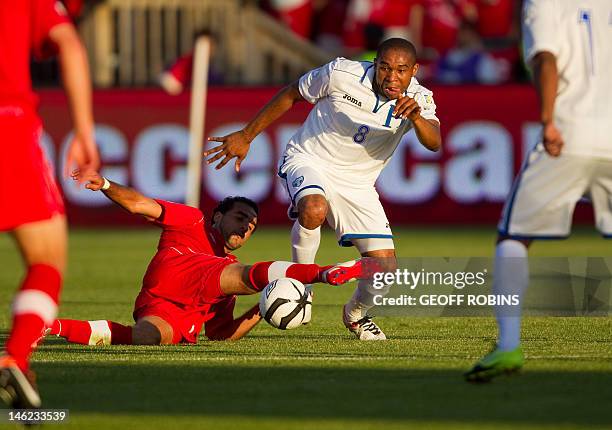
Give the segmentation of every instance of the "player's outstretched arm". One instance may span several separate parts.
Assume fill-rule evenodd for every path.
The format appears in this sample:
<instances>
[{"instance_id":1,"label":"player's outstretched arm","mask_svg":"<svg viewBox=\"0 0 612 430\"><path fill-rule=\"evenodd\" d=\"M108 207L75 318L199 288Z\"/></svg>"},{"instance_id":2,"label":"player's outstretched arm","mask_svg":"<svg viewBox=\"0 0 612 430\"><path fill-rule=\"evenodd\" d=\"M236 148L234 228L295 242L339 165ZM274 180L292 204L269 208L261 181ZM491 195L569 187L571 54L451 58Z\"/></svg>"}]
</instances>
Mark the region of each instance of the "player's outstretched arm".
<instances>
[{"instance_id":1,"label":"player's outstretched arm","mask_svg":"<svg viewBox=\"0 0 612 430\"><path fill-rule=\"evenodd\" d=\"M267 127L291 108L296 102L304 100L299 91L297 82L287 86L277 93L256 115L243 129L222 137L209 137L208 141L222 142L221 144L202 153L208 165L220 159L221 161L217 164L216 169L220 169L232 159L236 158L235 170L239 172L241 164L248 152L252 140Z\"/></svg>"},{"instance_id":2,"label":"player's outstretched arm","mask_svg":"<svg viewBox=\"0 0 612 430\"><path fill-rule=\"evenodd\" d=\"M211 322L208 322L206 328L206 335L211 340L238 340L245 336L249 332L262 320L261 316L259 312L259 305L255 305L239 317L235 319L229 324L217 327L215 326L211 327Z\"/></svg>"},{"instance_id":3,"label":"player's outstretched arm","mask_svg":"<svg viewBox=\"0 0 612 430\"><path fill-rule=\"evenodd\" d=\"M133 214L141 215L151 221L158 219L162 213L162 206L154 200L145 196L132 188L121 185L108 180L95 171L90 170L82 171L77 169L72 172L71 177L79 182L86 183L85 187L93 191L101 191L111 200L129 212Z\"/></svg>"},{"instance_id":4,"label":"player's outstretched arm","mask_svg":"<svg viewBox=\"0 0 612 430\"><path fill-rule=\"evenodd\" d=\"M92 110L92 91L86 52L74 27L70 23L55 26L49 33L49 38L57 47L64 88L67 95L74 129L74 134L67 153L64 174L67 175L75 166L82 170L89 168L95 170L99 168L100 160L94 137L94 124Z\"/></svg>"}]
</instances>

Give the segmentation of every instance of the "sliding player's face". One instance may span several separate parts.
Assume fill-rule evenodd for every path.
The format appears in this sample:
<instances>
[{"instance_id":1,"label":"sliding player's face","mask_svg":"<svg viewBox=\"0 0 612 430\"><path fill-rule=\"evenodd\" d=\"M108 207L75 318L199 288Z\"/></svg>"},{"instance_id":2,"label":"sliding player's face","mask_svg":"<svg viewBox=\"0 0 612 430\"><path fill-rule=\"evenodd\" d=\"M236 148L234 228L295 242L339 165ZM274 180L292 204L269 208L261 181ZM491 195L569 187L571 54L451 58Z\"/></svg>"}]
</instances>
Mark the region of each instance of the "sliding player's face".
<instances>
[{"instance_id":1,"label":"sliding player's face","mask_svg":"<svg viewBox=\"0 0 612 430\"><path fill-rule=\"evenodd\" d=\"M381 56L375 59L375 80L377 92L389 99L396 99L400 97L408 87L413 76L415 76L418 69L415 58L409 53L403 50L390 48L383 52Z\"/></svg>"},{"instance_id":2,"label":"sliding player's face","mask_svg":"<svg viewBox=\"0 0 612 430\"><path fill-rule=\"evenodd\" d=\"M224 214L215 214L220 217L218 227L225 241L225 248L229 250L235 250L241 247L249 239L257 224L257 215L254 209L247 204L240 202L236 202L231 209Z\"/></svg>"}]
</instances>

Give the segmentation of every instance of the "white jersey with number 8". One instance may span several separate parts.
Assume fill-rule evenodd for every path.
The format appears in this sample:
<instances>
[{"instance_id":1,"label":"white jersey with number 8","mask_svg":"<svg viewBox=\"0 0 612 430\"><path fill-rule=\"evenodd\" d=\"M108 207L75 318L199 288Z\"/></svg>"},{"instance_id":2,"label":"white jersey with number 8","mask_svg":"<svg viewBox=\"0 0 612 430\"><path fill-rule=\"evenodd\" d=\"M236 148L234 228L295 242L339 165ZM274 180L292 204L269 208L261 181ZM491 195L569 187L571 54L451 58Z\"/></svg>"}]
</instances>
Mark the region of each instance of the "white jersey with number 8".
<instances>
[{"instance_id":1,"label":"white jersey with number 8","mask_svg":"<svg viewBox=\"0 0 612 430\"><path fill-rule=\"evenodd\" d=\"M412 129L412 121L393 118L394 101L378 95L373 89L374 65L370 62L361 62L338 58L331 62L305 74L299 79L299 90L304 98L315 105L304 123L287 144L286 157L302 154L321 160L323 166L355 176L355 181L373 184L400 142L403 135ZM413 77L404 95L414 98L421 108L421 115L426 119L438 120L435 114L436 107L433 99L432 92L421 86Z\"/></svg>"}]
</instances>

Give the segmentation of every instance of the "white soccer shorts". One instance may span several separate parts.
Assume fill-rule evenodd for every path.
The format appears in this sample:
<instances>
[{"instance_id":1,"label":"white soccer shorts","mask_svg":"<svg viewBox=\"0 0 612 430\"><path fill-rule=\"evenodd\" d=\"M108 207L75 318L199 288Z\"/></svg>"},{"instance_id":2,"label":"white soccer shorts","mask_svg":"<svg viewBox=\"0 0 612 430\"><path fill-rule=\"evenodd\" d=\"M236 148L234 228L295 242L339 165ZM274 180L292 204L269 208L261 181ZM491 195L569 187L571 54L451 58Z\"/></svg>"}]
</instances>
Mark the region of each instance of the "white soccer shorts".
<instances>
[{"instance_id":1,"label":"white soccer shorts","mask_svg":"<svg viewBox=\"0 0 612 430\"><path fill-rule=\"evenodd\" d=\"M597 229L606 237L612 238L612 160L564 154L556 158L548 155L540 143L528 156L520 172L515 181L505 205L498 227L499 234L518 239L561 239L570 236L573 215L576 204L584 197L590 200L594 208Z\"/></svg>"},{"instance_id":2,"label":"white soccer shorts","mask_svg":"<svg viewBox=\"0 0 612 430\"><path fill-rule=\"evenodd\" d=\"M279 175L285 183L292 205L296 209L299 200L308 195L319 194L325 197L329 205L327 220L330 226L335 230L338 242L343 246L357 246L360 252L382 249L394 249L392 232L386 215L374 186L352 182L349 175L341 174L326 166L319 160L304 155L292 155L285 157L279 169Z\"/></svg>"}]
</instances>

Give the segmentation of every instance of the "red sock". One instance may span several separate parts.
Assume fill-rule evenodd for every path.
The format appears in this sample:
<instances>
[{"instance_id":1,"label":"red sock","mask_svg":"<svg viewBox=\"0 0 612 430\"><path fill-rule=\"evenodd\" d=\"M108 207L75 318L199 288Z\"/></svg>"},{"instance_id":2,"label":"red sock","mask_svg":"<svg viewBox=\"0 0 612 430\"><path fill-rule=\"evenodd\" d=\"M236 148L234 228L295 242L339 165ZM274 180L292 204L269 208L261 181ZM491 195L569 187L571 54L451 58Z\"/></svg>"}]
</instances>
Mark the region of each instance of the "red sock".
<instances>
[{"instance_id":1,"label":"red sock","mask_svg":"<svg viewBox=\"0 0 612 430\"><path fill-rule=\"evenodd\" d=\"M67 319L56 319L51 328L50 334L52 334L64 337L70 342L88 345L91 334L92 331L88 321L84 321Z\"/></svg>"},{"instance_id":2,"label":"red sock","mask_svg":"<svg viewBox=\"0 0 612 430\"><path fill-rule=\"evenodd\" d=\"M123 325L110 321L108 321L112 333L111 340L112 345L132 345L132 327Z\"/></svg>"},{"instance_id":3,"label":"red sock","mask_svg":"<svg viewBox=\"0 0 612 430\"><path fill-rule=\"evenodd\" d=\"M123 325L110 321L103 320L95 321L86 321L66 319L56 319L51 328L50 334L54 334L66 338L69 342L87 345L106 345L113 344L132 345L132 327Z\"/></svg>"},{"instance_id":4,"label":"red sock","mask_svg":"<svg viewBox=\"0 0 612 430\"><path fill-rule=\"evenodd\" d=\"M18 366L23 370L27 370L29 358L37 341L41 336L46 324L51 324L56 314L62 279L60 274L54 267L44 264L36 264L29 267L19 290L14 299L12 307L13 319L12 328L5 347L8 354L14 358Z\"/></svg>"},{"instance_id":5,"label":"red sock","mask_svg":"<svg viewBox=\"0 0 612 430\"><path fill-rule=\"evenodd\" d=\"M253 287L257 291L261 291L268 284L277 279L286 277L295 279L305 284L315 283L321 281L320 275L323 268L315 264L302 264L278 261L272 262L263 262L255 263L250 269L249 274L249 278Z\"/></svg>"}]
</instances>

